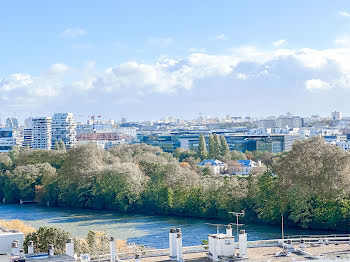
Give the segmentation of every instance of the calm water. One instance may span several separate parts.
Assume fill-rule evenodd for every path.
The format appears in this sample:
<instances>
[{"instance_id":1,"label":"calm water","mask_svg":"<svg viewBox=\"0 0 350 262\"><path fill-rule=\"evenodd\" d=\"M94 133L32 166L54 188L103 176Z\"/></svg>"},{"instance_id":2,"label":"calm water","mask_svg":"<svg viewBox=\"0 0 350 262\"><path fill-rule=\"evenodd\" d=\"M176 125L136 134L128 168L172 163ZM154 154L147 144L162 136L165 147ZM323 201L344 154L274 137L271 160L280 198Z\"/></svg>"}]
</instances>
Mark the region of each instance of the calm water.
<instances>
[{"instance_id":1,"label":"calm water","mask_svg":"<svg viewBox=\"0 0 350 262\"><path fill-rule=\"evenodd\" d=\"M205 223L219 223L226 224L233 221L225 221L206 219L160 216L138 215L122 214L110 211L106 211L44 207L36 205L0 205L0 219L19 219L36 228L46 225L59 227L68 231L75 236L85 236L89 230L107 231L109 236L114 236L119 239L126 239L137 244L155 247L168 247L168 232L171 227L181 228L183 235L183 242L184 246L195 245L200 245L202 239L207 239L207 234L216 233L216 227ZM249 240L280 238L280 227L260 225L245 225L240 228L247 230ZM311 231L286 228L285 234L326 234L335 232L323 231ZM225 230L221 228L222 233Z\"/></svg>"}]
</instances>

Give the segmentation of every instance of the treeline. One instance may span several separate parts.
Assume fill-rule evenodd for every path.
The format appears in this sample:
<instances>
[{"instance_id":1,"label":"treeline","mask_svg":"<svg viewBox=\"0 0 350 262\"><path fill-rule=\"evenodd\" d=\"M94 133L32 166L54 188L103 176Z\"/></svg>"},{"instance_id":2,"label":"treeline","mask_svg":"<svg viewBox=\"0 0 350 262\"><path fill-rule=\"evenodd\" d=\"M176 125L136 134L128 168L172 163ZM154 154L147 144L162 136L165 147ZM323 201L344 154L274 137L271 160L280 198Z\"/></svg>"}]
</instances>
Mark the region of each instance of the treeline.
<instances>
[{"instance_id":1,"label":"treeline","mask_svg":"<svg viewBox=\"0 0 350 262\"><path fill-rule=\"evenodd\" d=\"M7 203L34 199L44 204L72 207L116 210L122 212L139 212L159 214L219 218L230 218L229 211L246 210L245 221L279 224L283 215L287 224L305 227L343 229L349 229L350 215L349 183L350 179L350 154L335 146L327 144L320 138L313 138L308 140L296 142L288 153L272 156L265 161L269 166L268 171L244 177L228 176L213 176L198 168L196 161L190 161L198 158L197 154L180 159L157 148L141 144L116 146L107 151L99 149L95 144L87 144L68 150L33 150L26 148L16 148L7 154L0 154L0 199L5 198ZM255 152L257 158L262 157L263 153ZM233 152L227 153L232 160Z\"/></svg>"}]
</instances>

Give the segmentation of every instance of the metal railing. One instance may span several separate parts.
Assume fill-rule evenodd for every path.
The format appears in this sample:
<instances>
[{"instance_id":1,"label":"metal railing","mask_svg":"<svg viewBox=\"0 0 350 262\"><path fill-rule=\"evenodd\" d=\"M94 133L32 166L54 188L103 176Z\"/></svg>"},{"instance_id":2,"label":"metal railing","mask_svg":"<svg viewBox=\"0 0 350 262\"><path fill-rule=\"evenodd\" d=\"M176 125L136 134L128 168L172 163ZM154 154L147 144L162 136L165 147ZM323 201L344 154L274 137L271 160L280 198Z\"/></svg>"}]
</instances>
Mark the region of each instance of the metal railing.
<instances>
[{"instance_id":1,"label":"metal railing","mask_svg":"<svg viewBox=\"0 0 350 262\"><path fill-rule=\"evenodd\" d=\"M292 243L299 243L303 242L306 244L325 244L346 243L350 243L350 234L331 234L329 235L293 235L287 236L283 239L273 239L265 240L247 241L248 248L268 247L277 246L282 246L282 243L286 243L289 241ZM169 256L169 247L164 249L135 250L131 250L128 252L118 253L116 254L119 260L132 259L134 258L136 254L141 255L141 257L146 257ZM208 252L209 245L201 245L197 246L187 246L183 247L183 254L193 253ZM109 261L110 255L106 253L106 255L91 256L91 261L101 262L104 261ZM235 242L234 248L237 249L239 248L239 243Z\"/></svg>"}]
</instances>

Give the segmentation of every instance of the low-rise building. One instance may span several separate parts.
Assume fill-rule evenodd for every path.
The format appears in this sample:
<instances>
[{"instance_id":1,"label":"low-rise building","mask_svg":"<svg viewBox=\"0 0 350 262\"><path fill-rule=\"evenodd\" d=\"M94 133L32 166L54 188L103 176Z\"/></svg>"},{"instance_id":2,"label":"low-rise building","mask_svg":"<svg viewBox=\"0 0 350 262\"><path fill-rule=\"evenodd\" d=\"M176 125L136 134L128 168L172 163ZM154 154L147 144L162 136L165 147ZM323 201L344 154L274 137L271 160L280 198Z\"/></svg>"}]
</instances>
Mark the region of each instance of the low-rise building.
<instances>
[{"instance_id":1,"label":"low-rise building","mask_svg":"<svg viewBox=\"0 0 350 262\"><path fill-rule=\"evenodd\" d=\"M228 170L229 174L236 175L249 175L252 169L252 168L256 167L261 166L261 162L256 162L252 160L237 160L235 164L228 167Z\"/></svg>"},{"instance_id":2,"label":"low-rise building","mask_svg":"<svg viewBox=\"0 0 350 262\"><path fill-rule=\"evenodd\" d=\"M214 174L219 174L226 171L228 167L229 166L225 163L219 160L215 159L208 159L199 163L198 166L205 168L207 167L211 169L212 170Z\"/></svg>"},{"instance_id":3,"label":"low-rise building","mask_svg":"<svg viewBox=\"0 0 350 262\"><path fill-rule=\"evenodd\" d=\"M11 128L0 128L0 152L9 152L13 147L19 144L19 138L17 135L17 131Z\"/></svg>"}]
</instances>

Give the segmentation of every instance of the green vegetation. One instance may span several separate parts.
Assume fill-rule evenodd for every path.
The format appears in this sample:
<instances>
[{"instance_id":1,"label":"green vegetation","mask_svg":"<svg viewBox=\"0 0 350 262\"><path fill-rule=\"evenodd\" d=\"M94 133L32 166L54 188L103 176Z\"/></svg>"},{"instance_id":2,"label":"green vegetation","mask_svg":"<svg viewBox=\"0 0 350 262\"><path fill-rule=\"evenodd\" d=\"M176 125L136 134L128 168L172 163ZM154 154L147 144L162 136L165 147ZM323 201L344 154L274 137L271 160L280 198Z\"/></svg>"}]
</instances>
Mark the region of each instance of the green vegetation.
<instances>
[{"instance_id":1,"label":"green vegetation","mask_svg":"<svg viewBox=\"0 0 350 262\"><path fill-rule=\"evenodd\" d=\"M212 135L209 139L209 155L215 151L219 158L230 160L246 158L263 161L268 167L267 171L257 171L248 177L213 176L209 171L198 169L197 164L205 152L203 144L198 152L180 149L173 155L164 152L159 148L142 144L117 146L107 151L101 150L94 144L88 144L68 150L33 150L26 148L15 148L8 154L0 154L0 199L5 198L7 202L18 202L20 198L31 200L35 199L44 204L49 200L51 206L55 205L73 207L116 210L120 212L142 212L146 213L218 218L230 218L228 211L246 210L245 222L259 222L279 224L283 215L287 224L303 227L343 229L348 229L350 221L350 154L335 146L327 144L320 138L316 137L308 140L295 142L291 151L278 155L265 152L228 152L224 141L221 137Z\"/></svg>"}]
</instances>

